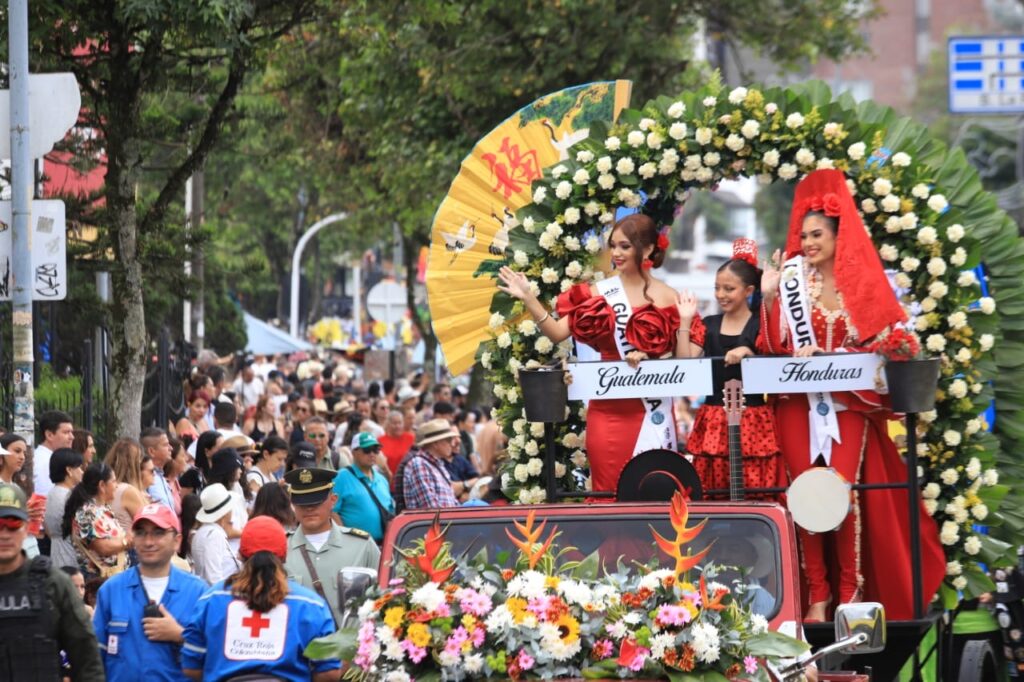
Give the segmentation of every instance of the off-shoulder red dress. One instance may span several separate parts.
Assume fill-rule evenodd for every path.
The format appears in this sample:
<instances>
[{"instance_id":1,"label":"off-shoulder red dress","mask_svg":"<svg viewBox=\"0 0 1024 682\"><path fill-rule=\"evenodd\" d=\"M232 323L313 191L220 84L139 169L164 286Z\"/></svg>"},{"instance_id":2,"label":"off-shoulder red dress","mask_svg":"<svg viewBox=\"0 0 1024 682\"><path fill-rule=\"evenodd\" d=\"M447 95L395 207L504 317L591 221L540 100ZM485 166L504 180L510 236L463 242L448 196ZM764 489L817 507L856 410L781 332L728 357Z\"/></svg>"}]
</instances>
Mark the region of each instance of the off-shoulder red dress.
<instances>
[{"instance_id":1,"label":"off-shoulder red dress","mask_svg":"<svg viewBox=\"0 0 1024 682\"><path fill-rule=\"evenodd\" d=\"M641 399L594 399L588 405L585 445L591 469L592 489L596 491L615 491L622 468L631 458L645 415L645 409ZM593 294L588 284L577 284L558 297L556 310L560 318L568 318L570 332L574 338L598 351L602 360L612 361L622 360L614 337L615 321L613 311L603 296ZM634 308L626 328L626 337L632 345L652 358L659 357L673 351L680 322L678 311L674 306L662 308L650 303Z\"/></svg>"},{"instance_id":2,"label":"off-shoulder red dress","mask_svg":"<svg viewBox=\"0 0 1024 682\"><path fill-rule=\"evenodd\" d=\"M854 493L851 513L835 533L815 534L799 529L807 604L832 598L842 602L851 599L861 587L863 600L882 602L891 621L913 619L910 531L906 490L884 489ZM907 478L906 465L888 434L888 420L897 418L890 409L888 397L872 391L832 392L842 443L832 443L831 466L852 483L903 483ZM791 480L811 467L807 398L805 394L780 395L774 404L781 450ZM921 506L922 592L926 601L936 592L945 574L945 560L934 521ZM843 315L829 322L820 304L810 310L816 340L827 351L864 351ZM790 355L794 348L777 298L770 310L762 305L758 351L767 354ZM827 556L826 544L833 544L833 556Z\"/></svg>"}]
</instances>

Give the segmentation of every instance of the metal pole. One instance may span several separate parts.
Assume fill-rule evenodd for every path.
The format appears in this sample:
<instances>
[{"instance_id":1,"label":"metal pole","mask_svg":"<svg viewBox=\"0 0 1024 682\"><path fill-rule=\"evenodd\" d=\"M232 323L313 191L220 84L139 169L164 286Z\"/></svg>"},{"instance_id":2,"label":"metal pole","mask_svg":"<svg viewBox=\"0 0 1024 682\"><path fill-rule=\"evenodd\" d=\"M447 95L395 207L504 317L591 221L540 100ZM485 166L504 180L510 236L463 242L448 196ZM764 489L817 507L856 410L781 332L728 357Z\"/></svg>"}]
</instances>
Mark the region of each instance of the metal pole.
<instances>
[{"instance_id":1,"label":"metal pole","mask_svg":"<svg viewBox=\"0 0 1024 682\"><path fill-rule=\"evenodd\" d=\"M168 399L167 390L169 379L169 332L166 327L161 330L158 347L158 382L156 414L156 426L166 430L168 422Z\"/></svg>"},{"instance_id":2,"label":"metal pole","mask_svg":"<svg viewBox=\"0 0 1024 682\"><path fill-rule=\"evenodd\" d=\"M92 339L86 338L83 342L83 352L82 350L83 365L87 370L82 373L82 405L83 421L82 428L92 431L94 422L93 387L93 367L91 367L93 359L93 354Z\"/></svg>"},{"instance_id":3,"label":"metal pole","mask_svg":"<svg viewBox=\"0 0 1024 682\"><path fill-rule=\"evenodd\" d=\"M191 310L195 326L194 344L199 351L205 349L205 257L201 246L194 251L192 267L196 285L196 295ZM204 172L200 169L195 172L193 176L191 215L191 225L194 230L200 230L204 221Z\"/></svg>"},{"instance_id":4,"label":"metal pole","mask_svg":"<svg viewBox=\"0 0 1024 682\"><path fill-rule=\"evenodd\" d=\"M13 289L12 293L13 313L12 318L14 371L16 380L14 406L14 431L25 439L30 452L34 441L34 410L33 379L34 375L31 242L31 204L34 182L34 170L30 150L30 120L28 33L28 0L9 0L10 137L11 141ZM28 457L27 480L32 481L32 457Z\"/></svg>"},{"instance_id":5,"label":"metal pole","mask_svg":"<svg viewBox=\"0 0 1024 682\"><path fill-rule=\"evenodd\" d=\"M344 220L348 217L347 213L342 212L327 216L310 227L299 240L293 253L291 279L290 302L290 332L293 337L298 337L299 331L299 294L301 258L303 251L310 239L323 228L330 224Z\"/></svg>"},{"instance_id":6,"label":"metal pole","mask_svg":"<svg viewBox=\"0 0 1024 682\"><path fill-rule=\"evenodd\" d=\"M355 341L357 347L362 344L363 338L361 327L362 307L362 278L361 259L352 267L353 279L353 305L352 312Z\"/></svg>"},{"instance_id":7,"label":"metal pole","mask_svg":"<svg viewBox=\"0 0 1024 682\"><path fill-rule=\"evenodd\" d=\"M186 180L185 189L185 229L186 253L189 257L184 264L184 275L190 279L192 274L191 249L189 242L192 230L192 175ZM192 343L192 302L190 298L183 301L183 340L188 343Z\"/></svg>"},{"instance_id":8,"label":"metal pole","mask_svg":"<svg viewBox=\"0 0 1024 682\"><path fill-rule=\"evenodd\" d=\"M920 510L918 502L918 492L919 488L916 431L917 414L909 412L906 416L907 444L908 489L908 505L910 529L912 581L912 594L914 606L914 618L920 620L923 616L921 569L922 560L920 542Z\"/></svg>"},{"instance_id":9,"label":"metal pole","mask_svg":"<svg viewBox=\"0 0 1024 682\"><path fill-rule=\"evenodd\" d=\"M546 499L548 503L553 503L557 502L559 498L555 473L556 448L555 439L555 424L550 422L544 422L545 442L545 460L544 464L546 487Z\"/></svg>"}]
</instances>

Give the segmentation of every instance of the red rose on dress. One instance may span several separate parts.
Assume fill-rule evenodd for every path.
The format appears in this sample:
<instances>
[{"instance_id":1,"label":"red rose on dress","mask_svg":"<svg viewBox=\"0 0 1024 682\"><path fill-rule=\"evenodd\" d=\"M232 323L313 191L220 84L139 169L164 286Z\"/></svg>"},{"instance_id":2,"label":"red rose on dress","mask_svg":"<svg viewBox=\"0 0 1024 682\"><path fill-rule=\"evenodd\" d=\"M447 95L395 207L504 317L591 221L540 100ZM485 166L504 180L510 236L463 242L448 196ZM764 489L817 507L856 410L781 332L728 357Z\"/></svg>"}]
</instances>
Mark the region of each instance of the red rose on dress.
<instances>
[{"instance_id":1,"label":"red rose on dress","mask_svg":"<svg viewBox=\"0 0 1024 682\"><path fill-rule=\"evenodd\" d=\"M600 296L593 296L575 307L571 314L569 326L573 336L588 345L596 345L601 339L614 337L615 316L613 311L604 298Z\"/></svg>"},{"instance_id":2,"label":"red rose on dress","mask_svg":"<svg viewBox=\"0 0 1024 682\"><path fill-rule=\"evenodd\" d=\"M827 216L835 217L839 217L842 209L841 201L838 195L834 193L826 193L822 198L822 209Z\"/></svg>"},{"instance_id":3,"label":"red rose on dress","mask_svg":"<svg viewBox=\"0 0 1024 682\"><path fill-rule=\"evenodd\" d=\"M635 348L646 353L651 358L659 357L674 349L675 336L680 324L678 312L675 308L658 308L652 305L648 305L634 311L627 324L625 332L626 338Z\"/></svg>"}]
</instances>

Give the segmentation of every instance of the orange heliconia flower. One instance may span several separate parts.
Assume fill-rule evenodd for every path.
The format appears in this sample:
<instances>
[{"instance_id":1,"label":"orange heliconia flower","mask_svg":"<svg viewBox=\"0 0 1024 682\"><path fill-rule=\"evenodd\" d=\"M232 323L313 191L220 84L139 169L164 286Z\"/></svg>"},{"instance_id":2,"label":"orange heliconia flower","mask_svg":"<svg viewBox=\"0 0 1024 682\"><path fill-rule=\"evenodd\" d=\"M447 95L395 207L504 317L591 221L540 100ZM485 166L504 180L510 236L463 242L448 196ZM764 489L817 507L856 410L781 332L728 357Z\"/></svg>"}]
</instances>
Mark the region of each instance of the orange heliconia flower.
<instances>
[{"instance_id":1,"label":"orange heliconia flower","mask_svg":"<svg viewBox=\"0 0 1024 682\"><path fill-rule=\"evenodd\" d=\"M438 518L436 516L434 522L427 532L424 539L424 552L416 556L405 556L406 560L414 567L418 569L427 576L429 580L440 584L448 580L455 569L454 563L446 567L438 567L436 563L444 543L444 531L441 530Z\"/></svg>"},{"instance_id":2,"label":"orange heliconia flower","mask_svg":"<svg viewBox=\"0 0 1024 682\"><path fill-rule=\"evenodd\" d=\"M665 538L652 529L652 534L656 542L663 552L676 560L674 573L677 578L682 574L697 565L706 555L710 549L710 545L696 554L683 554L683 548L699 535L707 521L706 519L691 527L687 527L688 517L688 509L687 500L682 492L676 492L671 500L670 517L672 526L676 533L676 537L673 541Z\"/></svg>"},{"instance_id":3,"label":"orange heliconia flower","mask_svg":"<svg viewBox=\"0 0 1024 682\"><path fill-rule=\"evenodd\" d=\"M721 603L723 598L728 594L728 590L724 589L716 589L714 594L710 599L707 590L705 577L702 575L699 580L701 601L701 607L705 609L709 609L717 611L723 610L726 606Z\"/></svg>"},{"instance_id":4,"label":"orange heliconia flower","mask_svg":"<svg viewBox=\"0 0 1024 682\"><path fill-rule=\"evenodd\" d=\"M546 526L547 520L542 521L536 528L534 527L535 517L535 510L531 510L528 514L525 525L515 520L513 523L523 538L519 539L507 529L505 531L510 540L520 551L527 560L529 568L532 570L548 550L556 535L555 529L543 543L539 542Z\"/></svg>"}]
</instances>

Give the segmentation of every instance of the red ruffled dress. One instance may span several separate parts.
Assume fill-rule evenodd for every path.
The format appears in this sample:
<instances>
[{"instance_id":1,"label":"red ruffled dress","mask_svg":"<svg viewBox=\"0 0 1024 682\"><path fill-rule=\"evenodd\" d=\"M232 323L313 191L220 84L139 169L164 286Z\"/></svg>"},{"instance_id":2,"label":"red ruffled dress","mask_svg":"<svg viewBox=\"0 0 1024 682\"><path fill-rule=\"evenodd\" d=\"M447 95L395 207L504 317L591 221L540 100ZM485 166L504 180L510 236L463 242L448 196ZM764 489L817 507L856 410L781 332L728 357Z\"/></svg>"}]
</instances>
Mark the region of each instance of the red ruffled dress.
<instances>
[{"instance_id":1,"label":"red ruffled dress","mask_svg":"<svg viewBox=\"0 0 1024 682\"><path fill-rule=\"evenodd\" d=\"M615 491L622 468L632 457L635 444L645 417L645 407L640 399L593 399L588 405L585 445L591 469L592 489L596 491ZM614 338L615 322L614 313L603 296L592 294L588 284L576 284L557 298L556 310L560 318L568 318L570 332L575 339L597 350L605 361L622 361ZM654 358L673 352L680 321L678 310L673 306L662 308L649 303L634 309L626 327L626 338L633 346Z\"/></svg>"},{"instance_id":2,"label":"red ruffled dress","mask_svg":"<svg viewBox=\"0 0 1024 682\"><path fill-rule=\"evenodd\" d=\"M713 364L713 395L708 396L697 412L687 445L704 490L729 489L730 473L727 418L723 404L723 388L726 381L741 378L740 365L725 366L721 358L730 350L744 346L755 350L760 327L758 315L753 314L739 335L725 335L721 333L723 315L714 315L705 319L695 318L691 325L690 342L703 348L705 357L719 358ZM763 395L744 395L745 406L741 415L740 432L744 487L748 489L778 487L783 483L781 459L773 412ZM748 499L775 499L775 495L747 495ZM706 499L728 499L728 495L711 495Z\"/></svg>"},{"instance_id":3,"label":"red ruffled dress","mask_svg":"<svg viewBox=\"0 0 1024 682\"><path fill-rule=\"evenodd\" d=\"M799 529L807 605L837 597L840 603L851 600L860 586L865 601L881 601L890 620L913 619L908 502L906 490L886 489L854 492L851 513L835 533L815 534ZM889 408L888 398L873 391L832 392L842 443L832 443L831 466L850 482L871 484L907 481L906 465L888 434L888 420L896 418ZM774 404L780 447L791 480L811 467L808 418L809 404L805 394L780 395ZM935 522L921 506L922 589L926 601L936 592L945 574L945 559ZM841 315L829 325L821 305L814 305L811 315L816 340L827 351L846 350L861 351L855 332ZM787 356L794 352L778 298L769 311L762 305L758 352Z\"/></svg>"}]
</instances>

